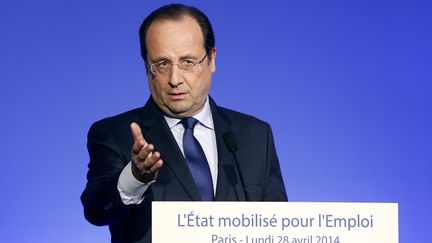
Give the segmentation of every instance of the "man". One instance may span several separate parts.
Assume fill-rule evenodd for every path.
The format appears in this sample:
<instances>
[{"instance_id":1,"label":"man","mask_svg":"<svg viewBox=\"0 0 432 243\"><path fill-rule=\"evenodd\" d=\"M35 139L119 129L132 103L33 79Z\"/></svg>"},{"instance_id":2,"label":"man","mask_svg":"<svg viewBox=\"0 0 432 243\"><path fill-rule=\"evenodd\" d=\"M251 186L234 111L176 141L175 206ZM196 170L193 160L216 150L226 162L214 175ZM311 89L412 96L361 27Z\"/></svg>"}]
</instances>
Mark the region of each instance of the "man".
<instances>
[{"instance_id":1,"label":"man","mask_svg":"<svg viewBox=\"0 0 432 243\"><path fill-rule=\"evenodd\" d=\"M209 200L222 201L245 201L249 196L251 201L286 201L287 199L271 132L269 125L253 117L219 107L215 103L208 95L215 66L216 51L213 30L206 16L199 9L179 4L163 6L156 10L145 19L140 29L140 38L142 54L145 63L151 95L145 106L95 123L90 129L88 136L88 147L90 158L87 184L81 198L87 220L96 225L109 225L113 242L151 242L151 204L152 200L189 201ZM237 168L233 153L238 157L239 168Z\"/></svg>"}]
</instances>

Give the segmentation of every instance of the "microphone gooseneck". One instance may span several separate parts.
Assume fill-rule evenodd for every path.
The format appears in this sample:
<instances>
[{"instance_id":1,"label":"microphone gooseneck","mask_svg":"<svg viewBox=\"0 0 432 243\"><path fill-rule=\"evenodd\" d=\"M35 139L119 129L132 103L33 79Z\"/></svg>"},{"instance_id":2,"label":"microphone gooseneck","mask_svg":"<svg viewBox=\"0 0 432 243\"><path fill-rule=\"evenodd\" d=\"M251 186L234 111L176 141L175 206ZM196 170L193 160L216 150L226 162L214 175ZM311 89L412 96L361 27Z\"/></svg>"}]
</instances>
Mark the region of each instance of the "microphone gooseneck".
<instances>
[{"instance_id":1,"label":"microphone gooseneck","mask_svg":"<svg viewBox=\"0 0 432 243\"><path fill-rule=\"evenodd\" d=\"M224 142L227 148L233 155L237 169L240 179L243 190L245 195L246 201L250 201L249 193L248 192L245 184L244 179L240 166L239 162L236 155L237 148L238 148L236 139L235 134L231 131L224 133L223 136Z\"/></svg>"}]
</instances>

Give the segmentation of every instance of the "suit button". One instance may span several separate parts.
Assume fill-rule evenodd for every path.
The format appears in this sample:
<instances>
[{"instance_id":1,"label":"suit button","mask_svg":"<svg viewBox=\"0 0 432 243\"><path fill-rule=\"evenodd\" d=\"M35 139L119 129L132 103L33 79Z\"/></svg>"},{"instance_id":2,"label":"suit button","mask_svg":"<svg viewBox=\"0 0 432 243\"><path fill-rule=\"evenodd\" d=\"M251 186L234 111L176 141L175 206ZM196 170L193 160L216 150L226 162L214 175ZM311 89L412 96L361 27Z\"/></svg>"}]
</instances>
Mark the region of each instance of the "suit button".
<instances>
[{"instance_id":1,"label":"suit button","mask_svg":"<svg viewBox=\"0 0 432 243\"><path fill-rule=\"evenodd\" d=\"M113 206L111 202L107 204L104 208L106 210L108 210L112 209Z\"/></svg>"}]
</instances>

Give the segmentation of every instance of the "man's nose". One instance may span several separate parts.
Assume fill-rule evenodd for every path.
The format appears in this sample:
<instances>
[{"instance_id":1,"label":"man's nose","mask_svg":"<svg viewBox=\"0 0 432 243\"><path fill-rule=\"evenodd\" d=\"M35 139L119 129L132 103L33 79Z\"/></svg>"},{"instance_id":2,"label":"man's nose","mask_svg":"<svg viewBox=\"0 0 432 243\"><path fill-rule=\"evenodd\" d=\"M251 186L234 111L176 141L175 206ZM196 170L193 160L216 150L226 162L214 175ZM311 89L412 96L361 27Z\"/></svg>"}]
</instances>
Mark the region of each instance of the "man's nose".
<instances>
[{"instance_id":1,"label":"man's nose","mask_svg":"<svg viewBox=\"0 0 432 243\"><path fill-rule=\"evenodd\" d=\"M179 68L177 64L173 64L171 67L171 70L169 82L170 85L175 87L182 83L183 81L183 74L181 70Z\"/></svg>"}]
</instances>

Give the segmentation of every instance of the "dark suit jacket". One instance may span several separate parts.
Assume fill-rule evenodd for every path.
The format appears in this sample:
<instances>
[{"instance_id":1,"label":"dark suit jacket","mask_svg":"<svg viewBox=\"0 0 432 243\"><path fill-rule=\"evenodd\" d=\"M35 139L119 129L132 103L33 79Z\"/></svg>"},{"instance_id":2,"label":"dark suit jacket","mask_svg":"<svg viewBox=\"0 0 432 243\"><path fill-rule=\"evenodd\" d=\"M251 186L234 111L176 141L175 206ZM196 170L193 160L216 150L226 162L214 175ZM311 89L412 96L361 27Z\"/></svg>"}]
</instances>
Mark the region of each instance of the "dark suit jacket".
<instances>
[{"instance_id":1,"label":"dark suit jacket","mask_svg":"<svg viewBox=\"0 0 432 243\"><path fill-rule=\"evenodd\" d=\"M87 177L88 182L81 198L84 208L84 213L87 220L96 225L109 225L113 242L151 242L151 201L193 201L200 200L199 193L185 160L165 120L161 111L150 97L144 107L132 110L116 116L99 121L93 124L88 134L88 149L90 158L89 169ZM286 201L287 198L274 145L271 129L268 124L250 116L219 107L210 98L210 103L215 129L218 154L218 174L215 201L244 201L245 197L238 174L233 156L226 147L222 135L228 131L233 131L236 136L238 146L237 155L244 177L246 186L252 201ZM117 187L118 178L123 168L131 159L131 151L133 140L130 129L130 122L135 122L140 125L146 141L155 145L155 150L160 151L164 164L155 183L152 184L146 192L144 201L138 205L123 205Z\"/></svg>"}]
</instances>

